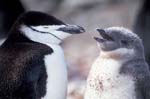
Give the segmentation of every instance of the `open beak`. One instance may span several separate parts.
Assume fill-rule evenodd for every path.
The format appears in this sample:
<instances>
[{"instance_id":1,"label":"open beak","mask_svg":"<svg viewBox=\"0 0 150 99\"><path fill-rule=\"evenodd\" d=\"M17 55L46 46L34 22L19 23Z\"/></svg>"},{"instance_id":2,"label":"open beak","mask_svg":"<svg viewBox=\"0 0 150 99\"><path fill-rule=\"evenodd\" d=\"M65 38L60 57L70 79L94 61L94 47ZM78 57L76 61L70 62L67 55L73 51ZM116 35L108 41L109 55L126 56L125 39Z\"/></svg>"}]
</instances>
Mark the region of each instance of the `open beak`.
<instances>
[{"instance_id":1,"label":"open beak","mask_svg":"<svg viewBox=\"0 0 150 99\"><path fill-rule=\"evenodd\" d=\"M114 40L110 35L106 33L104 29L98 29L96 30L100 33L101 37L102 38L96 37L94 37L95 40L101 43L105 42L106 41L114 41Z\"/></svg>"},{"instance_id":2,"label":"open beak","mask_svg":"<svg viewBox=\"0 0 150 99\"><path fill-rule=\"evenodd\" d=\"M84 28L80 26L74 25L66 25L66 26L58 29L58 31L61 31L72 34L79 34L85 32Z\"/></svg>"}]
</instances>

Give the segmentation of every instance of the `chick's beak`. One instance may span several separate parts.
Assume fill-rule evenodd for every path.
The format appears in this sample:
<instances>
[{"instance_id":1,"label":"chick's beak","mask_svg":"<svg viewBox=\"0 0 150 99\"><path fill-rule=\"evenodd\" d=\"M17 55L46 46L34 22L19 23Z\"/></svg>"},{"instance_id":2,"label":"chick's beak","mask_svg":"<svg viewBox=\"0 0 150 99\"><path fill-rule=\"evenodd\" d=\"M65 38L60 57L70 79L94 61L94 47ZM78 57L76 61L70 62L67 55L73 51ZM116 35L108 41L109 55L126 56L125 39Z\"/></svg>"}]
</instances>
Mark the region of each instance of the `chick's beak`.
<instances>
[{"instance_id":1,"label":"chick's beak","mask_svg":"<svg viewBox=\"0 0 150 99\"><path fill-rule=\"evenodd\" d=\"M98 33L99 32L103 39L110 41L114 41L114 39L103 29L97 29Z\"/></svg>"}]
</instances>

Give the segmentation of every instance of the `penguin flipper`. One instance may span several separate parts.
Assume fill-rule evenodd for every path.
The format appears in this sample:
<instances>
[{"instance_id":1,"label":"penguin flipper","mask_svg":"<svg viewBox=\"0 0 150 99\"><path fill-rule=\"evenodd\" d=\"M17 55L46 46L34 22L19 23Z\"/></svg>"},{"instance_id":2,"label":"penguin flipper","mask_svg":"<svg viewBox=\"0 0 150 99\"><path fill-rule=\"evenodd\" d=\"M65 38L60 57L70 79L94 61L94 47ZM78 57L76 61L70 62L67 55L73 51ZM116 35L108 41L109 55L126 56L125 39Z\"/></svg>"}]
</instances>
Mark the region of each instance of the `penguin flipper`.
<instances>
[{"instance_id":1,"label":"penguin flipper","mask_svg":"<svg viewBox=\"0 0 150 99\"><path fill-rule=\"evenodd\" d=\"M42 59L36 56L36 58L31 59L28 66L25 67L27 67L25 72L25 76L24 77L21 85L15 93L14 96L17 97L21 98L22 99L35 99L40 98L45 95L46 91L46 78L47 78L45 66L42 66L45 64L43 63L44 61L39 59ZM33 60L34 59L36 60Z\"/></svg>"}]
</instances>

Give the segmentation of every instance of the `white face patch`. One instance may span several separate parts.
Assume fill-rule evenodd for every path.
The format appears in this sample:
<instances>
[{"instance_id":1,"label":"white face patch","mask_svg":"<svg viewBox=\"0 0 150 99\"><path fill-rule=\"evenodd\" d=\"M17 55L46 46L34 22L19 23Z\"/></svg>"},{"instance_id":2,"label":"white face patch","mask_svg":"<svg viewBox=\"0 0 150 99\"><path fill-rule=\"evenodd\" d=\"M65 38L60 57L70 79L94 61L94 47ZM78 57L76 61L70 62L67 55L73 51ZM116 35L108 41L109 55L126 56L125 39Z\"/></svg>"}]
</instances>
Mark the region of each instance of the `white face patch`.
<instances>
[{"instance_id":1,"label":"white face patch","mask_svg":"<svg viewBox=\"0 0 150 99\"><path fill-rule=\"evenodd\" d=\"M39 42L44 44L48 43L49 44L57 44L62 43L60 42L66 38L71 35L71 34L60 31L57 30L60 28L65 27L65 25L54 25L46 26L48 25L42 26L33 26L29 27L24 25L22 25L20 30L22 31L24 35L28 37L30 39L36 42ZM40 33L40 31L42 32L44 33Z\"/></svg>"}]
</instances>

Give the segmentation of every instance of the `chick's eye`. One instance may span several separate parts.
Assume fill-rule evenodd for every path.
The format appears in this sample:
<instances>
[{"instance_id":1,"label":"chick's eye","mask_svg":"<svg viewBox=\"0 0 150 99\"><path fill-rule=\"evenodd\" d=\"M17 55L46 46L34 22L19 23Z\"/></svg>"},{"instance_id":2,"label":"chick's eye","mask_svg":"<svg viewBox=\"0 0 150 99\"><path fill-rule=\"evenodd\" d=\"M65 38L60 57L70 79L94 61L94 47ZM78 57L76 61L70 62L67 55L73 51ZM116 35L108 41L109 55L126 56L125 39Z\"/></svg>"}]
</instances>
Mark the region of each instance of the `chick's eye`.
<instances>
[{"instance_id":1,"label":"chick's eye","mask_svg":"<svg viewBox=\"0 0 150 99\"><path fill-rule=\"evenodd\" d=\"M128 42L124 40L121 40L121 44L126 45L128 45Z\"/></svg>"}]
</instances>

